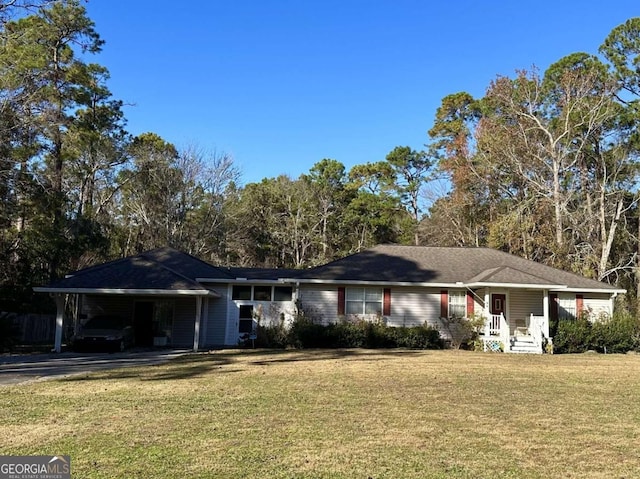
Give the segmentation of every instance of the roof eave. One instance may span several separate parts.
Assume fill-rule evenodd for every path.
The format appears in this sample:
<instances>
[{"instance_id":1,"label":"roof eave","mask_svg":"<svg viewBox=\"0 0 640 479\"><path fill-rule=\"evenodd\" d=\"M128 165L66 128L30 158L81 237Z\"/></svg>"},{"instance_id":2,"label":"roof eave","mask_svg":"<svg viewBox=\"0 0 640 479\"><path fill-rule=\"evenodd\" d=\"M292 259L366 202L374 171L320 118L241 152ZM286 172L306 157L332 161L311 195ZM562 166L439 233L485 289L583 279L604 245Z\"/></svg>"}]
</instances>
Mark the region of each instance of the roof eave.
<instances>
[{"instance_id":1,"label":"roof eave","mask_svg":"<svg viewBox=\"0 0 640 479\"><path fill-rule=\"evenodd\" d=\"M611 288L584 288L570 287L566 287L561 290L563 292L573 292L592 293L623 294L627 293L627 289Z\"/></svg>"},{"instance_id":2,"label":"roof eave","mask_svg":"<svg viewBox=\"0 0 640 479\"><path fill-rule=\"evenodd\" d=\"M61 288L39 287L34 287L33 290L40 293L65 294L101 294L124 295L147 295L170 296L208 296L218 298L222 296L216 292L208 290L178 290L156 289L133 289L111 288Z\"/></svg>"},{"instance_id":3,"label":"roof eave","mask_svg":"<svg viewBox=\"0 0 640 479\"><path fill-rule=\"evenodd\" d=\"M295 278L291 279L287 278L287 282L311 284L354 285L372 285L379 286L383 285L396 286L410 286L442 288L456 288L464 287L464 285L460 283L442 282L435 283L425 282L389 281L354 280L335 280L313 279L301 279Z\"/></svg>"},{"instance_id":4,"label":"roof eave","mask_svg":"<svg viewBox=\"0 0 640 479\"><path fill-rule=\"evenodd\" d=\"M226 284L243 284L250 283L273 284L281 284L287 282L295 283L295 280L281 279L270 279L248 278L229 278L225 279L207 278L198 278L194 279L199 283Z\"/></svg>"},{"instance_id":5,"label":"roof eave","mask_svg":"<svg viewBox=\"0 0 640 479\"><path fill-rule=\"evenodd\" d=\"M525 289L555 290L559 290L566 291L567 285L549 284L523 283L512 283L484 282L473 282L471 283L465 283L463 286L471 288L483 288L487 287L496 288Z\"/></svg>"}]
</instances>

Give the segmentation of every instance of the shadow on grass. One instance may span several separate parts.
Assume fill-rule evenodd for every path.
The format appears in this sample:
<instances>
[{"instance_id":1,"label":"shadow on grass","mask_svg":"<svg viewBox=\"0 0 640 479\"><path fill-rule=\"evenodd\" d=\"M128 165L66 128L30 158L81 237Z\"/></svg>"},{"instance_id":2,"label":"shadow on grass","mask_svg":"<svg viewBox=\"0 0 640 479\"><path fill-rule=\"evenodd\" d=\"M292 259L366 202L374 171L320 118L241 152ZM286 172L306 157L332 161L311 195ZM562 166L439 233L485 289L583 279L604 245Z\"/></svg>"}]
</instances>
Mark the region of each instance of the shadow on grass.
<instances>
[{"instance_id":1,"label":"shadow on grass","mask_svg":"<svg viewBox=\"0 0 640 479\"><path fill-rule=\"evenodd\" d=\"M381 349L318 349L294 350L244 349L246 350L221 350L208 353L192 354L187 354L161 364L132 366L118 369L105 370L79 375L75 375L61 380L68 382L79 382L118 379L137 379L141 381L158 381L191 379L213 374L229 374L246 371L253 366L267 366L273 364L333 360L382 361L391 357L405 357L409 355L424 354L425 350Z\"/></svg>"},{"instance_id":2,"label":"shadow on grass","mask_svg":"<svg viewBox=\"0 0 640 479\"><path fill-rule=\"evenodd\" d=\"M419 354L424 354L425 350L389 349L362 349L355 348L351 349L316 349L296 350L278 351L284 354L276 355L260 360L250 361L249 364L258 365L264 365L282 363L332 360L349 359L356 359L359 361L381 361L388 358Z\"/></svg>"}]
</instances>

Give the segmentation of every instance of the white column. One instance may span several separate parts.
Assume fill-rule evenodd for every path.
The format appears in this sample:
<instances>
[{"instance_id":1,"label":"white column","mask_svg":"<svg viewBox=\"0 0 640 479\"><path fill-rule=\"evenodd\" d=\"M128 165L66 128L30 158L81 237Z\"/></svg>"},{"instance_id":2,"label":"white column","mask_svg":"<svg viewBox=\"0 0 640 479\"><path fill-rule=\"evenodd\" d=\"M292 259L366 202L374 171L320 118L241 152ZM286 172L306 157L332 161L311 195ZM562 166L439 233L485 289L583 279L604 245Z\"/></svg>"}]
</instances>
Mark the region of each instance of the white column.
<instances>
[{"instance_id":1,"label":"white column","mask_svg":"<svg viewBox=\"0 0 640 479\"><path fill-rule=\"evenodd\" d=\"M543 312L544 320L542 330L543 335L545 338L549 338L549 329L550 315L549 294L549 290L543 290Z\"/></svg>"},{"instance_id":2,"label":"white column","mask_svg":"<svg viewBox=\"0 0 640 479\"><path fill-rule=\"evenodd\" d=\"M484 335L489 337L489 325L491 321L490 302L490 289L486 287L484 297L484 315L486 320L485 322Z\"/></svg>"},{"instance_id":3,"label":"white column","mask_svg":"<svg viewBox=\"0 0 640 479\"><path fill-rule=\"evenodd\" d=\"M65 299L65 295L61 294L56 294L55 296L56 310L57 308L56 319L55 339L54 346L54 352L59 353L61 352L61 348L63 328L64 316Z\"/></svg>"},{"instance_id":4,"label":"white column","mask_svg":"<svg viewBox=\"0 0 640 479\"><path fill-rule=\"evenodd\" d=\"M200 331L202 311L202 297L197 295L196 300L196 312L194 334L194 339L193 348L194 352L197 352L199 348Z\"/></svg>"}]
</instances>

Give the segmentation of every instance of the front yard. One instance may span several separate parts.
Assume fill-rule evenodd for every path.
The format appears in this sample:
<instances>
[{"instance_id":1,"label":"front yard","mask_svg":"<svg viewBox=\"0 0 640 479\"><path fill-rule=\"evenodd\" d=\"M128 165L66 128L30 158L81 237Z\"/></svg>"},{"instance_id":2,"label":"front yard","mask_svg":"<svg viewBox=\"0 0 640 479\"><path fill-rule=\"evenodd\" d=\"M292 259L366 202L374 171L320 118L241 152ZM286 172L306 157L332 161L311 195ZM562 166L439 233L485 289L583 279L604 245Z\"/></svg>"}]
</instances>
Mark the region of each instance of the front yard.
<instances>
[{"instance_id":1,"label":"front yard","mask_svg":"<svg viewBox=\"0 0 640 479\"><path fill-rule=\"evenodd\" d=\"M70 454L74 478L159 478L182 477L238 478L449 478L638 477L640 470L640 355L582 355L541 356L490 354L454 351L354 350L263 351L245 350L193 355L158 366L116 370L46 382L0 387L0 454Z\"/></svg>"}]
</instances>

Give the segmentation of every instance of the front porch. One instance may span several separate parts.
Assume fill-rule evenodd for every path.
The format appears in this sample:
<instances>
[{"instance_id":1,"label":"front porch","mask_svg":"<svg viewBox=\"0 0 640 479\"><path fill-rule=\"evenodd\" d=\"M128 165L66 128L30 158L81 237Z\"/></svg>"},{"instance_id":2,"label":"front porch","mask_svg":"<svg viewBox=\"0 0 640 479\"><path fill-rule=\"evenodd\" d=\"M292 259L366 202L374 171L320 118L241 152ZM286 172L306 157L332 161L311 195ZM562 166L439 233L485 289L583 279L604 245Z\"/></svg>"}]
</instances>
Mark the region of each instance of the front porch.
<instances>
[{"instance_id":1,"label":"front porch","mask_svg":"<svg viewBox=\"0 0 640 479\"><path fill-rule=\"evenodd\" d=\"M552 342L549 331L549 321L551 309L549 290L488 290L483 291L482 315L485 319L484 325L479 332L479 337L482 342L484 351L500 351L510 353L519 353L542 354Z\"/></svg>"},{"instance_id":2,"label":"front porch","mask_svg":"<svg viewBox=\"0 0 640 479\"><path fill-rule=\"evenodd\" d=\"M484 351L515 353L543 354L548 344L552 341L548 333L549 325L548 320L542 316L534 316L533 314L521 321L515 321L519 325L512 328L503 313L499 314L490 314L480 335Z\"/></svg>"}]
</instances>

